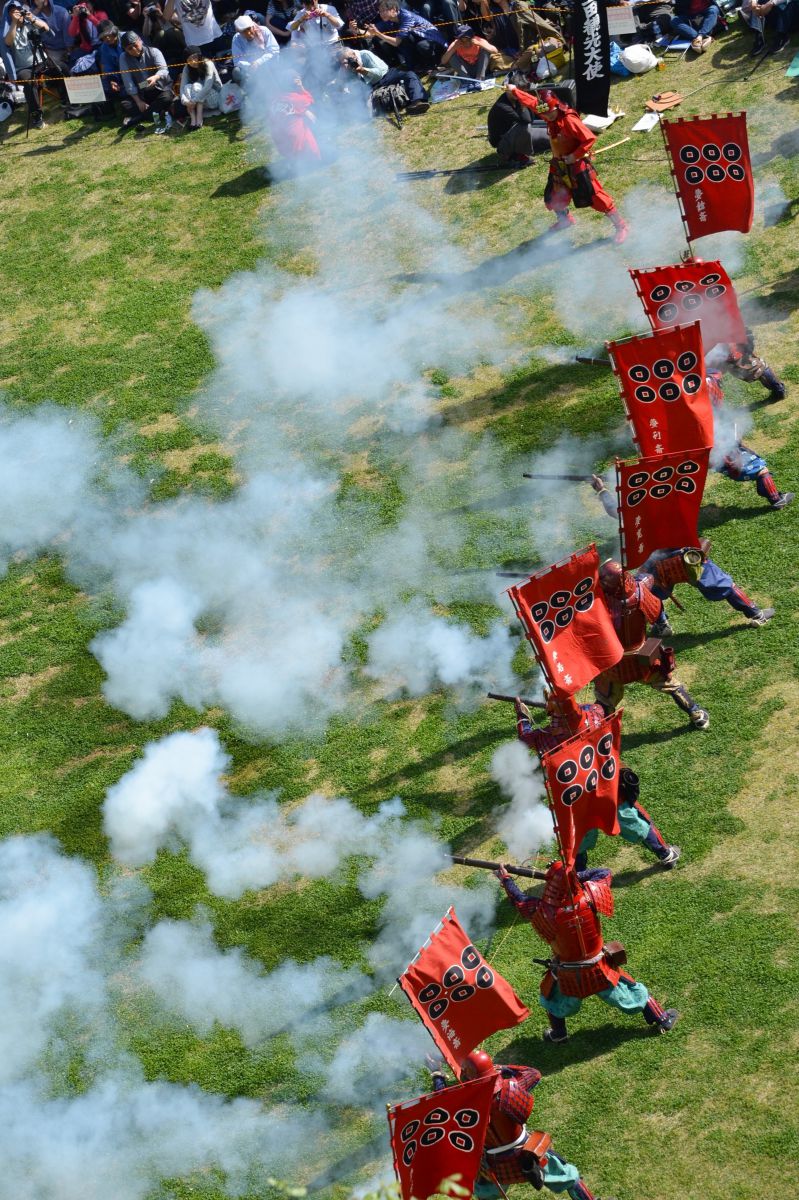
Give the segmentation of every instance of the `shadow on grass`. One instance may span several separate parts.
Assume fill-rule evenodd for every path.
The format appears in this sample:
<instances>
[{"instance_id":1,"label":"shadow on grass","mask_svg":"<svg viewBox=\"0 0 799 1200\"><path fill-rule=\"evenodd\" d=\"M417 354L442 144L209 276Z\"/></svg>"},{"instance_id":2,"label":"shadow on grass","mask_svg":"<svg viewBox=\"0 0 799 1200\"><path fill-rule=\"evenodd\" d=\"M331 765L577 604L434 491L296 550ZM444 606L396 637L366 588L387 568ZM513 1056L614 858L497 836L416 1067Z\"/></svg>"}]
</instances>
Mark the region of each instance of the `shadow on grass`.
<instances>
[{"instance_id":1,"label":"shadow on grass","mask_svg":"<svg viewBox=\"0 0 799 1200\"><path fill-rule=\"evenodd\" d=\"M368 785L369 790L376 791L393 785L398 782L420 777L437 768L468 757L501 740L506 740L508 735L507 730L495 730L475 734L449 745L444 749L436 752L417 762L409 764L398 770L383 776Z\"/></svg>"},{"instance_id":2,"label":"shadow on grass","mask_svg":"<svg viewBox=\"0 0 799 1200\"><path fill-rule=\"evenodd\" d=\"M677 725L668 731L656 730L649 732L629 735L625 734L624 739L624 751L628 752L640 746L663 744L684 735L695 732L692 726L686 722L685 724ZM677 717L677 709L674 716Z\"/></svg>"},{"instance_id":3,"label":"shadow on grass","mask_svg":"<svg viewBox=\"0 0 799 1200\"><path fill-rule=\"evenodd\" d=\"M582 1030L570 1035L567 1042L557 1046L543 1041L543 1027L538 1035L518 1038L505 1047L502 1056L510 1063L528 1063L537 1067L544 1076L552 1076L569 1067L608 1054L626 1042L654 1036L649 1026L637 1014L626 1019L620 1013L618 1023L608 1023L594 1028ZM543 1008L540 1019L545 1020Z\"/></svg>"},{"instance_id":4,"label":"shadow on grass","mask_svg":"<svg viewBox=\"0 0 799 1200\"><path fill-rule=\"evenodd\" d=\"M656 862L647 865L636 870L628 870L613 876L613 885L614 889L622 888L632 886L654 875L668 873Z\"/></svg>"},{"instance_id":5,"label":"shadow on grass","mask_svg":"<svg viewBox=\"0 0 799 1200\"><path fill-rule=\"evenodd\" d=\"M344 1157L326 1166L322 1172L308 1183L307 1189L310 1194L323 1190L335 1183L344 1183L360 1169L378 1159L383 1159L390 1150L388 1127L384 1131L360 1147L349 1150Z\"/></svg>"},{"instance_id":6,"label":"shadow on grass","mask_svg":"<svg viewBox=\"0 0 799 1200\"><path fill-rule=\"evenodd\" d=\"M483 288L499 286L522 274L571 256L580 256L607 242L607 238L603 236L575 247L567 238L554 238L549 230L521 243L509 251L486 259L476 266L460 274L437 275L425 272L406 273L393 276L393 282L420 283L432 286L453 294ZM562 365L557 368L561 378L563 373Z\"/></svg>"},{"instance_id":7,"label":"shadow on grass","mask_svg":"<svg viewBox=\"0 0 799 1200\"><path fill-rule=\"evenodd\" d=\"M719 527L731 521L758 519L772 512L764 503L762 507L745 508L737 505L725 506L708 505L701 509L701 524L703 531Z\"/></svg>"},{"instance_id":8,"label":"shadow on grass","mask_svg":"<svg viewBox=\"0 0 799 1200\"><path fill-rule=\"evenodd\" d=\"M256 192L270 187L274 181L266 168L262 166L246 169L242 174L222 183L210 194L211 198L238 197Z\"/></svg>"}]
</instances>

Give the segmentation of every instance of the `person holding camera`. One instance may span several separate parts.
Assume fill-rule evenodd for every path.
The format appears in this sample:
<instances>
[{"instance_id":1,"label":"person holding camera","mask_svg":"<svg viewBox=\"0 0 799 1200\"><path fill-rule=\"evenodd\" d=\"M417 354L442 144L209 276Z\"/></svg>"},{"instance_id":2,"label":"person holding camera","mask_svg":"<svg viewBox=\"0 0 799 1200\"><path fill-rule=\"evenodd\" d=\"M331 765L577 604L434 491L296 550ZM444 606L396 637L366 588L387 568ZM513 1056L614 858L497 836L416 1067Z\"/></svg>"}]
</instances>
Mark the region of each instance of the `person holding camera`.
<instances>
[{"instance_id":1,"label":"person holding camera","mask_svg":"<svg viewBox=\"0 0 799 1200\"><path fill-rule=\"evenodd\" d=\"M81 55L92 53L97 47L99 43L99 37L98 28L101 23L109 19L107 13L101 10L95 10L92 0L81 0L73 6L68 33L76 41L78 50Z\"/></svg>"},{"instance_id":2,"label":"person holding camera","mask_svg":"<svg viewBox=\"0 0 799 1200\"><path fill-rule=\"evenodd\" d=\"M353 73L370 89L393 84L402 84L408 97L408 102L404 111L413 114L426 112L429 107L429 97L416 74L407 70L392 68L371 51L348 48L340 50L339 59L340 65L346 70Z\"/></svg>"},{"instance_id":3,"label":"person holding camera","mask_svg":"<svg viewBox=\"0 0 799 1200\"><path fill-rule=\"evenodd\" d=\"M331 5L320 3L320 0L303 0L303 8L287 27L300 44L316 47L321 46L330 47L339 41L339 31L344 23L337 10Z\"/></svg>"},{"instance_id":4,"label":"person holding camera","mask_svg":"<svg viewBox=\"0 0 799 1200\"><path fill-rule=\"evenodd\" d=\"M41 36L49 28L46 22L33 14L32 10L18 0L10 0L6 12L6 30L3 40L11 55L17 80L22 86L33 129L42 129L45 125L42 112L40 87L31 81L48 72L40 70L35 61L37 44L41 45Z\"/></svg>"},{"instance_id":5,"label":"person holding camera","mask_svg":"<svg viewBox=\"0 0 799 1200\"><path fill-rule=\"evenodd\" d=\"M70 65L71 53L75 40L69 33L70 15L66 8L49 0L34 0L33 13L47 24L47 32L41 32L42 44L49 59L62 73L66 73Z\"/></svg>"},{"instance_id":6,"label":"person holding camera","mask_svg":"<svg viewBox=\"0 0 799 1200\"><path fill-rule=\"evenodd\" d=\"M367 32L380 41L396 49L400 60L407 68L419 74L425 73L436 67L447 48L447 39L430 21L410 9L400 7L398 0L380 0L380 21L368 27Z\"/></svg>"},{"instance_id":7,"label":"person holding camera","mask_svg":"<svg viewBox=\"0 0 799 1200\"><path fill-rule=\"evenodd\" d=\"M166 133L172 125L171 108L173 96L169 72L166 61L160 51L153 47L145 46L140 36L129 30L121 37L122 49L119 64L125 91L137 110L132 117L125 118L123 125L127 127L145 120L148 114L152 114L156 133ZM163 114L164 126L160 123Z\"/></svg>"}]
</instances>

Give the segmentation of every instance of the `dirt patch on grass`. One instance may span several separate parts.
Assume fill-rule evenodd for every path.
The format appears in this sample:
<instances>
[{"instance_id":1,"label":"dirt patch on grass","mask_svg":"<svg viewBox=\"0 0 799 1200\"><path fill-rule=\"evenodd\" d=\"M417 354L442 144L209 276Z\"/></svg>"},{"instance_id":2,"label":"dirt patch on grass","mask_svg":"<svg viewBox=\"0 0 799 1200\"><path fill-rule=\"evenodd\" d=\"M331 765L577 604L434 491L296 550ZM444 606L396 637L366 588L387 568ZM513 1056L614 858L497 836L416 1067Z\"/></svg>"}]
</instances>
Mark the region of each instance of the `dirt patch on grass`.
<instances>
[{"instance_id":1,"label":"dirt patch on grass","mask_svg":"<svg viewBox=\"0 0 799 1200\"><path fill-rule=\"evenodd\" d=\"M139 426L139 433L143 436L148 437L160 434L174 431L180 424L180 420L174 413L168 412L164 412L154 420Z\"/></svg>"},{"instance_id":2,"label":"dirt patch on grass","mask_svg":"<svg viewBox=\"0 0 799 1200\"><path fill-rule=\"evenodd\" d=\"M685 868L699 878L719 874L727 878L757 885L757 911L766 913L783 910L779 897L763 887L764 879L791 879L799 867L799 811L794 803L786 800L785 780L799 775L799 745L795 739L796 711L799 701L799 685L782 680L778 685L760 694L763 702L781 698L786 706L773 714L765 728L742 790L728 801L728 810L746 826L739 834L720 841L702 862Z\"/></svg>"},{"instance_id":3,"label":"dirt patch on grass","mask_svg":"<svg viewBox=\"0 0 799 1200\"><path fill-rule=\"evenodd\" d=\"M57 778L61 778L94 762L103 759L111 759L132 754L138 747L131 745L130 746L102 747L97 748L85 755L68 760L59 767L55 769L53 773Z\"/></svg>"},{"instance_id":4,"label":"dirt patch on grass","mask_svg":"<svg viewBox=\"0 0 799 1200\"><path fill-rule=\"evenodd\" d=\"M453 755L447 755L445 762L434 774L434 782L437 790L454 796L451 809L453 813L460 815L468 812L472 806L472 781L468 761L462 760L456 762Z\"/></svg>"},{"instance_id":5,"label":"dirt patch on grass","mask_svg":"<svg viewBox=\"0 0 799 1200\"><path fill-rule=\"evenodd\" d=\"M207 443L201 442L189 448L166 451L163 455L163 460L168 469L184 473L190 472L196 460L204 454L215 453L223 456L227 456L227 450L221 442Z\"/></svg>"},{"instance_id":6,"label":"dirt patch on grass","mask_svg":"<svg viewBox=\"0 0 799 1200\"><path fill-rule=\"evenodd\" d=\"M3 684L4 690L3 699L13 704L18 704L30 696L32 692L43 687L64 668L57 665L46 668L40 672L33 674L21 674L15 677L6 679Z\"/></svg>"}]
</instances>

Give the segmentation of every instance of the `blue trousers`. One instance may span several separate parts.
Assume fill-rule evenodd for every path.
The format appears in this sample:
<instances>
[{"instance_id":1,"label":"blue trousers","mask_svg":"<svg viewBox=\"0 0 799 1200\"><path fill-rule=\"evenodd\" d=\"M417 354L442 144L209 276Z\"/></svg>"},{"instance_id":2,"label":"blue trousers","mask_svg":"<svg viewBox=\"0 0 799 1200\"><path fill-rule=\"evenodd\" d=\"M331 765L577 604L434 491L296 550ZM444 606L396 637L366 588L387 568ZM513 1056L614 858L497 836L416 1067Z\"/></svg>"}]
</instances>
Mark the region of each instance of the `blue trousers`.
<instances>
[{"instance_id":1,"label":"blue trousers","mask_svg":"<svg viewBox=\"0 0 799 1200\"><path fill-rule=\"evenodd\" d=\"M736 585L732 577L711 560L706 559L699 579L694 585L704 598L712 602L725 601L732 607L750 617L758 613L758 608ZM661 600L668 599L673 589L662 587L656 584L652 589Z\"/></svg>"},{"instance_id":2,"label":"blue trousers","mask_svg":"<svg viewBox=\"0 0 799 1200\"><path fill-rule=\"evenodd\" d=\"M704 37L710 35L716 27L720 14L720 9L713 3L705 12L694 17L672 15L670 27L671 32L689 41L693 41L698 36Z\"/></svg>"}]
</instances>

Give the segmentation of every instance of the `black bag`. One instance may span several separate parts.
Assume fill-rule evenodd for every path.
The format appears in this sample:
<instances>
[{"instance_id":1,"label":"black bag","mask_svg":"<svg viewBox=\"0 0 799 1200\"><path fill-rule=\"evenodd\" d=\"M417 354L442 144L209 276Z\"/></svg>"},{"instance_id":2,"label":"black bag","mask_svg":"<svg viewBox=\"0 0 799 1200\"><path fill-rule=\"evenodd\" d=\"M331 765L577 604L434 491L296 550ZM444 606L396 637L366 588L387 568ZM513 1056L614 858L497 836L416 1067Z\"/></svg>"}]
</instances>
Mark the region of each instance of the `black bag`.
<instances>
[{"instance_id":1,"label":"black bag","mask_svg":"<svg viewBox=\"0 0 799 1200\"><path fill-rule=\"evenodd\" d=\"M369 100L370 109L373 115L385 114L389 116L397 116L408 106L410 99L402 82L398 82L375 87L372 91Z\"/></svg>"}]
</instances>

